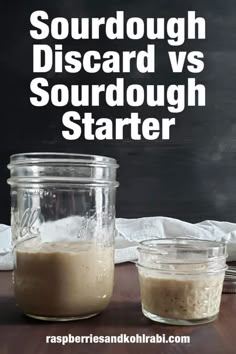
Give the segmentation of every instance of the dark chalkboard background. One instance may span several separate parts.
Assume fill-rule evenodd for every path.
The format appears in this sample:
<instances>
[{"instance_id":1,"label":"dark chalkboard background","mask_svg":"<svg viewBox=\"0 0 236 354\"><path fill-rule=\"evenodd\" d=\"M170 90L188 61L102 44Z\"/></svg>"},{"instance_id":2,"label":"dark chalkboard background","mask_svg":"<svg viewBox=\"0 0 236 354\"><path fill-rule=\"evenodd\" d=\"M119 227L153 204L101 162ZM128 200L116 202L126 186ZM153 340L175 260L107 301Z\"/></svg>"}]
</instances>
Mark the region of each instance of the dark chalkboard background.
<instances>
[{"instance_id":1,"label":"dark chalkboard background","mask_svg":"<svg viewBox=\"0 0 236 354\"><path fill-rule=\"evenodd\" d=\"M6 183L8 172L6 166L12 153L35 151L60 151L98 154L116 157L120 164L118 178L121 184L117 198L117 215L124 217L135 217L161 215L179 218L194 222L207 218L232 221L236 221L236 39L236 0L222 0L176 1L171 0L131 1L84 0L32 1L15 1L1 2L0 8L1 44L0 60L1 80L0 86L1 90L0 165L0 222L9 222L10 208L9 188ZM188 10L197 10L197 15L207 18L207 41L189 41L179 50L202 50L205 55L205 70L196 77L207 86L207 107L189 108L177 116L177 123L170 141L131 141L128 137L122 141L89 142L80 139L76 141L65 141L61 134L63 127L61 121L62 114L71 107L56 108L49 105L43 108L34 108L29 101L30 93L29 86L32 79L32 40L29 34L30 26L29 18L31 13L39 9L46 10L51 18L56 16L73 17L113 16L117 10L124 10L128 16L151 17L185 16ZM126 78L129 83L181 83L190 73L172 75L167 59L168 46L163 40L158 43L159 61L162 67L154 76L129 74ZM98 49L102 51L122 49L145 48L146 44L145 39L138 41L108 41L104 39L99 41L76 42L71 40L64 42L65 49L83 50ZM108 74L87 75L83 72L77 75L48 73L51 84L60 82L69 84L75 82L90 83L114 81L114 77ZM106 107L88 109L97 117L124 117L134 110L127 107L113 109ZM137 110L143 118L153 116L159 118L171 115L164 109L153 109L143 106Z\"/></svg>"}]
</instances>

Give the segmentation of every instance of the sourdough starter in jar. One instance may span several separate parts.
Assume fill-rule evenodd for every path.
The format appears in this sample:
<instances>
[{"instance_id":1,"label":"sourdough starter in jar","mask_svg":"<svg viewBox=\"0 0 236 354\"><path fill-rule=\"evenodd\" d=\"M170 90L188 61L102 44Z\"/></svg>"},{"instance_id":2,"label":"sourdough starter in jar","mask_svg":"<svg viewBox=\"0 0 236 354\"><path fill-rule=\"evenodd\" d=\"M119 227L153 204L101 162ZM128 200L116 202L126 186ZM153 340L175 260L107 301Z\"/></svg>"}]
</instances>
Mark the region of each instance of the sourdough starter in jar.
<instances>
[{"instance_id":1,"label":"sourdough starter in jar","mask_svg":"<svg viewBox=\"0 0 236 354\"><path fill-rule=\"evenodd\" d=\"M180 320L195 320L207 318L218 314L219 310L224 276L224 272L217 273L206 276L207 275L178 276L174 275L173 277L159 274L153 275L140 271L139 276L143 310L155 315L165 318Z\"/></svg>"},{"instance_id":2,"label":"sourdough starter in jar","mask_svg":"<svg viewBox=\"0 0 236 354\"><path fill-rule=\"evenodd\" d=\"M112 294L113 286L114 267L113 260L113 247L98 246L94 243L82 242L69 242L65 241L46 243L40 243L33 239L17 246L16 251L16 268L14 272L15 290L17 304L22 309L24 313L34 317L43 319L58 318L66 319L73 318L84 318L92 316L102 311L108 304Z\"/></svg>"}]
</instances>

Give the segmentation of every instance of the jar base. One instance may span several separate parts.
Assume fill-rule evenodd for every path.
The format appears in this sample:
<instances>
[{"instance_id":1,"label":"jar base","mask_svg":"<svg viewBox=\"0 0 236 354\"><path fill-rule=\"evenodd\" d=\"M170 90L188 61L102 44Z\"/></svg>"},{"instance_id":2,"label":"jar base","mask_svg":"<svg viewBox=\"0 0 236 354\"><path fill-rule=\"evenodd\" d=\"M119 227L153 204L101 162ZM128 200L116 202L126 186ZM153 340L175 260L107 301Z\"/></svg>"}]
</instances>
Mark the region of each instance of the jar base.
<instances>
[{"instance_id":1,"label":"jar base","mask_svg":"<svg viewBox=\"0 0 236 354\"><path fill-rule=\"evenodd\" d=\"M34 319L43 321L60 322L74 321L87 319L98 315L99 313L100 312L92 314L81 316L76 316L60 317L42 316L34 315L26 313L25 315L29 317Z\"/></svg>"},{"instance_id":2,"label":"jar base","mask_svg":"<svg viewBox=\"0 0 236 354\"><path fill-rule=\"evenodd\" d=\"M153 321L165 324L174 325L190 326L195 325L204 324L210 322L211 322L217 319L218 314L206 318L200 319L188 319L190 320L183 319L185 320L177 319L165 318L149 312L142 308L142 313L143 311L144 316Z\"/></svg>"}]
</instances>

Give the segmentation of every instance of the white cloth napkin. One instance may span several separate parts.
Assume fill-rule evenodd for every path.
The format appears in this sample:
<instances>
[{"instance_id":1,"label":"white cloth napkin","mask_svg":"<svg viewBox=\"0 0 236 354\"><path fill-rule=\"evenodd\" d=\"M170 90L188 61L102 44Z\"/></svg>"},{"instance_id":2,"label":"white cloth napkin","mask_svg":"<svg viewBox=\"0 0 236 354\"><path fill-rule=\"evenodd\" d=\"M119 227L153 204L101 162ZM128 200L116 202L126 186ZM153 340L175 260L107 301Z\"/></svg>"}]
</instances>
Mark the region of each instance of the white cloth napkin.
<instances>
[{"instance_id":1,"label":"white cloth napkin","mask_svg":"<svg viewBox=\"0 0 236 354\"><path fill-rule=\"evenodd\" d=\"M13 259L11 249L11 231L10 227L6 225L0 224L0 270L11 270L13 267Z\"/></svg>"},{"instance_id":2,"label":"white cloth napkin","mask_svg":"<svg viewBox=\"0 0 236 354\"><path fill-rule=\"evenodd\" d=\"M194 224L171 218L159 216L161 217L150 217L135 219L116 219L116 226L118 233L116 239L116 263L120 263L137 259L136 247L139 242L146 239L155 238L163 238L167 237L171 238L180 237L201 239L210 240L223 241L227 243L228 261L236 261L236 224L228 222L223 222L208 220Z\"/></svg>"},{"instance_id":3,"label":"white cloth napkin","mask_svg":"<svg viewBox=\"0 0 236 354\"><path fill-rule=\"evenodd\" d=\"M139 242L146 239L154 238L177 237L186 237L200 239L223 241L227 242L229 256L228 261L236 260L236 224L227 222L213 221L209 220L194 224L171 218L165 217L147 217L136 219L116 219L116 226L117 232L115 240L115 263L120 263L130 261L137 259L137 253L136 249ZM75 234L75 230L78 230L81 223L81 219L77 217L71 217L59 220L55 222L50 222L42 224L41 231L45 236L45 241L49 241L48 236L53 234L57 235L57 239L61 239L62 234L69 233ZM13 263L13 259L11 251L11 238L10 227L5 225L0 225L0 270L12 269Z\"/></svg>"}]
</instances>

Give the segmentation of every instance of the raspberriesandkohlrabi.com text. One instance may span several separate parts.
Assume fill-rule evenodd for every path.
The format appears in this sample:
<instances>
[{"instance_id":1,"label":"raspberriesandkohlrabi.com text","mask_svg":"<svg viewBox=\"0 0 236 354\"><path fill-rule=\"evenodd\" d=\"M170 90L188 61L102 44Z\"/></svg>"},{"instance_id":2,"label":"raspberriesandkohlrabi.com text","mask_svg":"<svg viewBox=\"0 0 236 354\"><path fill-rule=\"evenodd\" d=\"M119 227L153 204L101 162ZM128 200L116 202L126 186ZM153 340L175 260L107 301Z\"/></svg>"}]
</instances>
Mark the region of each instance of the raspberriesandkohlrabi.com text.
<instances>
[{"instance_id":1,"label":"raspberriesandkohlrabi.com text","mask_svg":"<svg viewBox=\"0 0 236 354\"><path fill-rule=\"evenodd\" d=\"M61 336L46 336L46 344L60 344L63 346L70 344L161 344L159 343L168 344L183 344L190 345L191 341L190 336L169 335L161 334L157 334L149 336L145 334L141 334L129 335L122 333L122 334L109 336L110 335L95 335L91 334L87 335L76 335L76 336L69 334Z\"/></svg>"},{"instance_id":2,"label":"raspberriesandkohlrabi.com text","mask_svg":"<svg viewBox=\"0 0 236 354\"><path fill-rule=\"evenodd\" d=\"M30 18L31 26L30 34L34 41L33 48L33 71L36 76L32 80L30 85L31 93L30 101L34 107L43 107L50 104L56 107L68 107L62 117L62 136L68 140L75 140L81 137L87 140L122 140L124 135L124 128L129 130L131 140L153 140L160 139L167 140L171 138L171 134L177 121L176 116L187 107L200 106L206 106L206 87L197 81L196 75L204 70L204 54L200 51L196 50L188 52L181 50L181 46L188 40L204 40L206 36L206 22L204 18L199 16L193 11L188 11L185 17L179 18L145 18L133 17L127 18L123 11L117 11L113 17L89 18L76 17L70 19L62 17L50 18L47 12L39 10L32 13ZM167 42L170 49L167 54L170 67L173 73L177 74L187 70L189 75L184 84L177 84L173 82L169 85L159 83L155 84L142 85L135 82L130 83L130 73L137 73L136 77L142 75L155 75L162 70L158 60L158 44L163 40ZM109 51L99 51L91 48L84 52L73 50L68 51L64 50L63 42L69 37L75 45L75 50L82 47L82 41L99 40L105 36L108 41L121 41L127 39L135 42L139 48L138 41L144 37L148 41L146 47L141 50ZM104 73L104 77L110 74L116 75L116 79L108 84L102 83L89 85L81 83L80 72L84 72L93 75ZM165 107L170 113L168 117L141 117L138 111L142 105L158 108ZM92 116L91 107L114 107L114 118ZM61 73L62 82L51 85L49 72L55 72L59 78ZM129 114L124 117L115 117L116 107L124 107ZM73 78L73 84L69 85L63 83L63 73L69 73ZM50 37L54 41L45 41Z\"/></svg>"}]
</instances>

